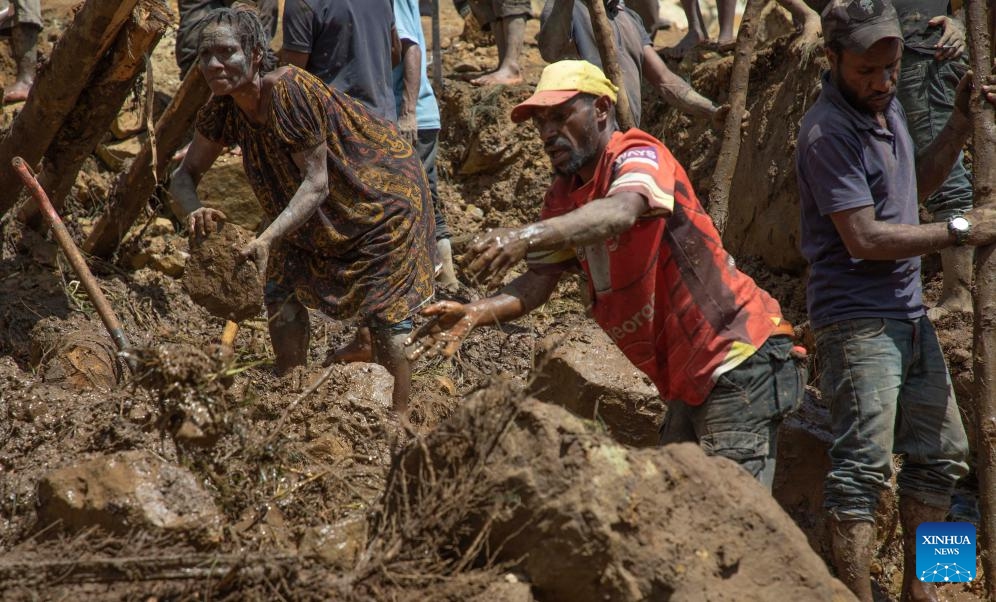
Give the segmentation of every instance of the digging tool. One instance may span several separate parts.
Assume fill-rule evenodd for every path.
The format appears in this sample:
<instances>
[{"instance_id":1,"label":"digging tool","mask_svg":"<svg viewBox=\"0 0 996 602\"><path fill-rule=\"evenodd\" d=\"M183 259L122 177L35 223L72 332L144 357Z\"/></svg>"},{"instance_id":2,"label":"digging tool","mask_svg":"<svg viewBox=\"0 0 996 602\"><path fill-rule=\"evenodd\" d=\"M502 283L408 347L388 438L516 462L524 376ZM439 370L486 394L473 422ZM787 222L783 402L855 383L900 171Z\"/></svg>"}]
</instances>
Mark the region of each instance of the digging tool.
<instances>
[{"instance_id":1,"label":"digging tool","mask_svg":"<svg viewBox=\"0 0 996 602\"><path fill-rule=\"evenodd\" d=\"M588 4L594 34L604 72L618 89L616 107L616 117L620 129L624 131L636 126L629 103L631 99L627 96L622 73L618 59L618 53L615 43L615 37L602 0L594 0Z\"/></svg>"},{"instance_id":2,"label":"digging tool","mask_svg":"<svg viewBox=\"0 0 996 602\"><path fill-rule=\"evenodd\" d=\"M766 3L765 0L747 0L736 42L735 56L730 81L730 89L727 103L730 107L725 122L720 150L713 176L713 183L709 196L708 212L720 234L724 232L729 213L729 194L740 151L742 122L746 104L751 65L754 54L761 11Z\"/></svg>"},{"instance_id":3,"label":"digging tool","mask_svg":"<svg viewBox=\"0 0 996 602\"><path fill-rule=\"evenodd\" d=\"M996 525L992 524L996 516L996 323L993 319L996 311L996 246L987 246L976 250L975 285L973 296L974 314L974 351L973 366L975 389L974 410L977 433L977 468L983 528L980 546L988 600L996 600ZM996 188L996 126L993 106L978 97L978 90L972 102L974 205L978 207L996 202L992 194ZM991 59L992 42L986 0L967 0L966 5L967 27L972 69L977 82L985 82L993 74Z\"/></svg>"},{"instance_id":4,"label":"digging tool","mask_svg":"<svg viewBox=\"0 0 996 602\"><path fill-rule=\"evenodd\" d=\"M121 324L86 263L84 258L30 167L21 157L17 156L12 159L12 164L22 181L37 202L59 246L69 261L74 271L79 278L116 346L119 352L127 352L131 347ZM134 369L131 359L128 359L129 368Z\"/></svg>"}]
</instances>

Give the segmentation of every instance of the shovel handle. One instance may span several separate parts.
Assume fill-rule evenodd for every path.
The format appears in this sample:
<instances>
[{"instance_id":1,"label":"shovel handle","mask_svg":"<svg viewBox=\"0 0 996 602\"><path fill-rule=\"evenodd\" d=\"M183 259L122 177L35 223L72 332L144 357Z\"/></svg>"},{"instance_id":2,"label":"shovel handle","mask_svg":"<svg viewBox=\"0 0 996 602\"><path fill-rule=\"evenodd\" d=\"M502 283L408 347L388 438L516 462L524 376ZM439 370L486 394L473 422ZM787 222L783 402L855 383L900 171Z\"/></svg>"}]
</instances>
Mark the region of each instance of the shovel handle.
<instances>
[{"instance_id":1,"label":"shovel handle","mask_svg":"<svg viewBox=\"0 0 996 602\"><path fill-rule=\"evenodd\" d=\"M221 338L221 345L229 350L233 350L234 341L239 331L239 325L235 322L231 320L227 320Z\"/></svg>"}]
</instances>

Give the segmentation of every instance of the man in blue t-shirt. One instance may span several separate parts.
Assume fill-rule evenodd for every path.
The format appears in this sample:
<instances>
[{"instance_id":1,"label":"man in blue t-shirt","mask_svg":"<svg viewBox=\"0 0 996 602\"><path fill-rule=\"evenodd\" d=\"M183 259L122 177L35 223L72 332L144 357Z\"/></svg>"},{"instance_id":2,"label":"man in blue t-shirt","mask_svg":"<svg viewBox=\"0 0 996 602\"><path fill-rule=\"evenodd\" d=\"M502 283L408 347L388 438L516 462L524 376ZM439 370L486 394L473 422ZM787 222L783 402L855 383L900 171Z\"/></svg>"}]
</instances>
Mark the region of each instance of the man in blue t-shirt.
<instances>
[{"instance_id":1,"label":"man in blue t-shirt","mask_svg":"<svg viewBox=\"0 0 996 602\"><path fill-rule=\"evenodd\" d=\"M811 266L807 292L808 309L822 369L821 388L830 408L834 440L830 452L832 465L825 484L825 505L830 515L833 561L838 575L861 600L871 602L870 561L875 541L874 519L879 496L891 479L893 451L905 457L897 479L904 536L904 571L902 599L932 600L933 586L915 579L915 534L918 523L944 521L955 482L966 473L967 442L941 348L923 306L919 255L961 245L984 245L996 242L996 209L980 208L944 223L918 224L918 202L942 184L970 134L969 109L970 85L967 78L960 81L954 111L937 138L917 156L896 92L903 42L898 17L889 0L833 0L821 15L830 71L824 75L821 96L802 120L796 158L801 201L802 251ZM996 86L982 86L988 100L996 103Z\"/></svg>"},{"instance_id":2,"label":"man in blue t-shirt","mask_svg":"<svg viewBox=\"0 0 996 602\"><path fill-rule=\"evenodd\" d=\"M393 8L390 0L287 0L284 7L283 22L283 45L279 55L282 61L304 68L328 84L358 100L378 115L393 122L397 117L393 92L392 51Z\"/></svg>"},{"instance_id":3,"label":"man in blue t-shirt","mask_svg":"<svg viewBox=\"0 0 996 602\"><path fill-rule=\"evenodd\" d=\"M439 108L426 73L425 39L419 16L418 0L394 0L394 12L398 36L401 42L401 62L394 70L394 92L398 117L398 126L402 133L414 146L422 162L428 179L435 215L435 234L439 271L436 282L442 287L451 288L458 284L454 271L450 239L452 235L442 212L438 190L438 178L436 164L439 131L441 126Z\"/></svg>"}]
</instances>

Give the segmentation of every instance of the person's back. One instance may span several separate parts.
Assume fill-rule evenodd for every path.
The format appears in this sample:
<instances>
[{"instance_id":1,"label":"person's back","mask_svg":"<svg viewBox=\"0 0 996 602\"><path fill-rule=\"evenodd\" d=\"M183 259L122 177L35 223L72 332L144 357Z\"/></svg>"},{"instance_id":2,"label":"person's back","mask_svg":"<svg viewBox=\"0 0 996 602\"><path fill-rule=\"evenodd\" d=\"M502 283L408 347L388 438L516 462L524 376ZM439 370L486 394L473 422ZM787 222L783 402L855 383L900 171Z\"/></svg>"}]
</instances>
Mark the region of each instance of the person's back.
<instances>
[{"instance_id":1,"label":"person's back","mask_svg":"<svg viewBox=\"0 0 996 602\"><path fill-rule=\"evenodd\" d=\"M391 58L391 31L393 24L393 8L390 0L288 0L284 7L282 56L287 61L303 67L326 83L360 101L378 115L392 121L397 119L393 89L393 74Z\"/></svg>"}]
</instances>

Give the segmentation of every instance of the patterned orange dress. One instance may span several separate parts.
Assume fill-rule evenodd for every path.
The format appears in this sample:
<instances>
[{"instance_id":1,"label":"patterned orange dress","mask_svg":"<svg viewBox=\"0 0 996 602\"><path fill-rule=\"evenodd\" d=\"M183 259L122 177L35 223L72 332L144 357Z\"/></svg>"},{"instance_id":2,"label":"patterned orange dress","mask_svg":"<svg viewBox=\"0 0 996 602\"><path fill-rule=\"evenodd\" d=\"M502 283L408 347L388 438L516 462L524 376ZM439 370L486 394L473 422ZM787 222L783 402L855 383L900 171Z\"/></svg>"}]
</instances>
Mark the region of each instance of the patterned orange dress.
<instances>
[{"instance_id":1,"label":"patterned orange dress","mask_svg":"<svg viewBox=\"0 0 996 602\"><path fill-rule=\"evenodd\" d=\"M329 185L328 198L305 224L272 245L267 270L268 304L295 292L305 305L319 309L336 320L358 316L382 324L395 324L408 318L433 295L433 266L428 243L433 240L432 206L427 180L418 157L411 146L400 137L394 125L370 113L363 105L299 68L289 67L273 85L270 107L264 124L255 124L246 117L229 96L214 98L199 112L196 129L208 139L227 145L238 144L242 150L244 168L249 182L270 221L287 206L303 179L291 155L326 144Z\"/></svg>"}]
</instances>

